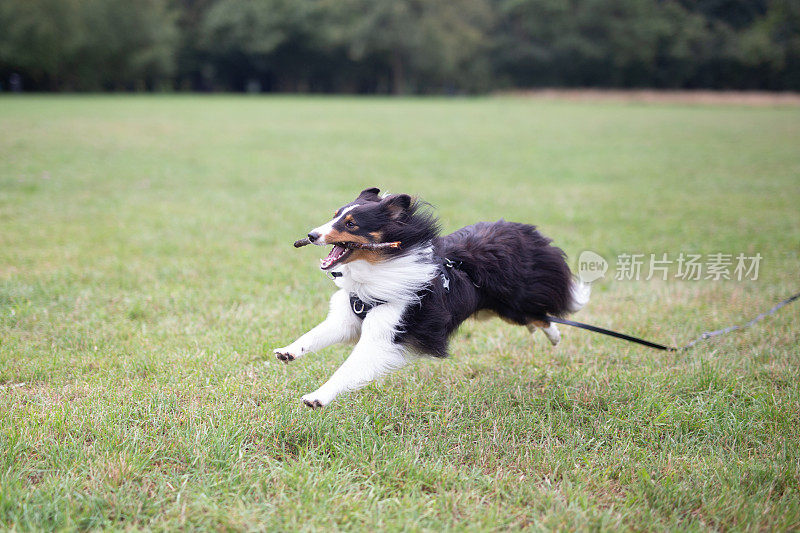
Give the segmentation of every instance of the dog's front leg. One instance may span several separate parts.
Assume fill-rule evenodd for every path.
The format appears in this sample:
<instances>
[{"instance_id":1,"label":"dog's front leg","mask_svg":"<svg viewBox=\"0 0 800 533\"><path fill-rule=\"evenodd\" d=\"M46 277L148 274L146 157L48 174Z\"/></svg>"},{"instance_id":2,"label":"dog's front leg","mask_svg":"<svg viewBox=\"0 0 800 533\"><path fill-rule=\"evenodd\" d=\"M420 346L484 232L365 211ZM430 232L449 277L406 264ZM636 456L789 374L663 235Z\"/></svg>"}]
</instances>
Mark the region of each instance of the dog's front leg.
<instances>
[{"instance_id":1,"label":"dog's front leg","mask_svg":"<svg viewBox=\"0 0 800 533\"><path fill-rule=\"evenodd\" d=\"M351 341L358 337L361 326L361 320L350 310L349 295L345 290L339 290L331 297L329 314L324 321L286 347L275 349L274 353L279 360L289 362L305 354L322 349L333 344Z\"/></svg>"},{"instance_id":2,"label":"dog's front leg","mask_svg":"<svg viewBox=\"0 0 800 533\"><path fill-rule=\"evenodd\" d=\"M359 389L381 376L398 369L406 364L403 347L394 342L394 334L400 324L404 306L396 304L387 303L376 306L368 313L363 322L360 340L349 357L331 377L328 381L317 390L302 397L303 402L310 407L322 407L334 400L340 393Z\"/></svg>"}]
</instances>

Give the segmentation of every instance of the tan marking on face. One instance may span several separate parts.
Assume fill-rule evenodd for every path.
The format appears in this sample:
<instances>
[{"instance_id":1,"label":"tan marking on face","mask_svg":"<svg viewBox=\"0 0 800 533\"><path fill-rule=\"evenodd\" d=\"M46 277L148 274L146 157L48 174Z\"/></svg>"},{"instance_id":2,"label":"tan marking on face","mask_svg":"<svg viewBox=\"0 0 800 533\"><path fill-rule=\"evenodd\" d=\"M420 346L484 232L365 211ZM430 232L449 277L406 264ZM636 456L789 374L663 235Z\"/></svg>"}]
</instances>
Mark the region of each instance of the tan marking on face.
<instances>
[{"instance_id":1,"label":"tan marking on face","mask_svg":"<svg viewBox=\"0 0 800 533\"><path fill-rule=\"evenodd\" d=\"M383 260L384 256L382 252L374 250L353 250L351 254L342 262L345 264L357 260L364 260L370 263L377 263Z\"/></svg>"},{"instance_id":2,"label":"tan marking on face","mask_svg":"<svg viewBox=\"0 0 800 533\"><path fill-rule=\"evenodd\" d=\"M351 234L347 232L339 231L334 229L324 236L325 242L331 244L341 242L356 242L365 244L369 242L365 237Z\"/></svg>"},{"instance_id":3,"label":"tan marking on face","mask_svg":"<svg viewBox=\"0 0 800 533\"><path fill-rule=\"evenodd\" d=\"M370 233L370 235L374 240L374 242L381 242L383 238L383 234L379 231L375 231Z\"/></svg>"}]
</instances>

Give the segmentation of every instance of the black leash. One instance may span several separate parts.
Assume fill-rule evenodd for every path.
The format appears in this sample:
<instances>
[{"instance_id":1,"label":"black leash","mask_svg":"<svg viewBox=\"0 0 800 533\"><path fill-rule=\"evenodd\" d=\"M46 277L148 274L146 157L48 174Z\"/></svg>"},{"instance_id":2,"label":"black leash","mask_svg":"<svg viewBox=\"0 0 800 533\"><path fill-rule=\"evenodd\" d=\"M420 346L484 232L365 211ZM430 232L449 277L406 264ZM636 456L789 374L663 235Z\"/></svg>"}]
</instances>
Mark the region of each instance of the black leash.
<instances>
[{"instance_id":1,"label":"black leash","mask_svg":"<svg viewBox=\"0 0 800 533\"><path fill-rule=\"evenodd\" d=\"M696 343L709 338L749 327L762 319L775 313L783 307L800 298L800 292L782 301L769 310L760 314L744 324L740 325L734 325L723 329L705 332L701 334L698 338L680 347L667 346L596 326L570 320L550 316L546 316L545 320L580 328L636 343L655 349L667 351L681 351L693 347Z\"/></svg>"},{"instance_id":2,"label":"black leash","mask_svg":"<svg viewBox=\"0 0 800 533\"><path fill-rule=\"evenodd\" d=\"M572 326L580 328L636 343L652 348L660 350L673 351L677 350L678 348L663 345L621 333L596 326L570 320L550 316L546 316L545 320L558 323Z\"/></svg>"}]
</instances>

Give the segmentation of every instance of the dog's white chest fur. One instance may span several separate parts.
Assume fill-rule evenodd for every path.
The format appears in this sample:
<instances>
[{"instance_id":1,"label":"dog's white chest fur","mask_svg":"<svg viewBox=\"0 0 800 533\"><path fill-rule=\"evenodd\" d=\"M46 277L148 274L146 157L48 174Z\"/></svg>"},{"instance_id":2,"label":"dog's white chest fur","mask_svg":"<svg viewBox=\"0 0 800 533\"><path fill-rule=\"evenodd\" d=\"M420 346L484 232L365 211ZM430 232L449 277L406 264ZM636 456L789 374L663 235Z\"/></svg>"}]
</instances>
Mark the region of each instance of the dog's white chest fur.
<instances>
[{"instance_id":1,"label":"dog's white chest fur","mask_svg":"<svg viewBox=\"0 0 800 533\"><path fill-rule=\"evenodd\" d=\"M362 260L352 261L334 270L342 275L335 278L335 285L369 304L375 304L389 302L406 305L419 301L418 293L426 287L437 274L439 267L432 259L433 253L432 246L428 245L396 258L374 263Z\"/></svg>"}]
</instances>

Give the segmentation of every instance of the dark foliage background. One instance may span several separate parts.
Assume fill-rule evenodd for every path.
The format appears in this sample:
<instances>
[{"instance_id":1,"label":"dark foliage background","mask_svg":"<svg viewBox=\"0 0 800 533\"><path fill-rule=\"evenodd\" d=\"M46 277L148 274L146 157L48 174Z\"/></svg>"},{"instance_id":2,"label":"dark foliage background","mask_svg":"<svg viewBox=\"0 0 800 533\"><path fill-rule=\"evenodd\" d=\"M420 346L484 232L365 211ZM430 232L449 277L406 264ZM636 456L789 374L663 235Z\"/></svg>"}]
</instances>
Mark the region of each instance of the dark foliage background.
<instances>
[{"instance_id":1,"label":"dark foliage background","mask_svg":"<svg viewBox=\"0 0 800 533\"><path fill-rule=\"evenodd\" d=\"M800 90L800 0L0 0L0 82L4 91L13 88L48 91L151 90L333 92L360 93L460 93L520 87L565 86Z\"/></svg>"}]
</instances>

